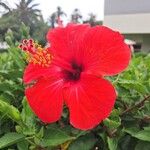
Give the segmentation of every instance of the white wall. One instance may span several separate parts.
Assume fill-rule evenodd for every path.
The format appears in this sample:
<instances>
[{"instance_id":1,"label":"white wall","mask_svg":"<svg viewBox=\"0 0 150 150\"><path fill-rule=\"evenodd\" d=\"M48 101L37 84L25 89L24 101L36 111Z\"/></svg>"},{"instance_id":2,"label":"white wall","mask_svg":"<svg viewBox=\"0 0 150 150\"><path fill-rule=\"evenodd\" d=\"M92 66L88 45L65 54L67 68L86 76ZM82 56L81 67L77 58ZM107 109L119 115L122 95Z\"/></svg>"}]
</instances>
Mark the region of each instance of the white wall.
<instances>
[{"instance_id":1,"label":"white wall","mask_svg":"<svg viewBox=\"0 0 150 150\"><path fill-rule=\"evenodd\" d=\"M150 33L150 13L144 13L142 14L134 14L120 15L122 14L118 15L108 15L104 16L104 22L103 24L115 30L117 30L121 32L121 33L128 34L133 33L131 34L137 33L135 34L140 33Z\"/></svg>"}]
</instances>

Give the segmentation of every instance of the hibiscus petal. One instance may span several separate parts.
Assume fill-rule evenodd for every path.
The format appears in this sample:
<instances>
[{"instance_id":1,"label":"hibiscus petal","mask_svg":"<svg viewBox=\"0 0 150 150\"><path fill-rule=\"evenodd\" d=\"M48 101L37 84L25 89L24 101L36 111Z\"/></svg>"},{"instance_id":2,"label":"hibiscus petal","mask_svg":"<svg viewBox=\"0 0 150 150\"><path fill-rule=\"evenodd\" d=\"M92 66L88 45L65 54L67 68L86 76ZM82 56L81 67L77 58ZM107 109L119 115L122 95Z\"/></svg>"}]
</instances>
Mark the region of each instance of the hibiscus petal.
<instances>
[{"instance_id":1,"label":"hibiscus petal","mask_svg":"<svg viewBox=\"0 0 150 150\"><path fill-rule=\"evenodd\" d=\"M86 47L85 49L87 54L90 52L91 56L91 57L95 58L88 64L89 68L88 69L92 72L103 75L114 75L119 73L124 70L128 66L130 58L131 58L131 52L128 46L124 43L124 39L122 35L118 32L116 32L104 26L95 26L89 30L84 40ZM92 64L93 64L94 62L94 65L89 65ZM97 56L95 55L96 53L97 55Z\"/></svg>"},{"instance_id":2,"label":"hibiscus petal","mask_svg":"<svg viewBox=\"0 0 150 150\"><path fill-rule=\"evenodd\" d=\"M47 35L47 39L50 44L51 48L51 49L54 53L56 55L61 57L66 58L74 56L76 52L79 48L78 48L83 39L83 38L85 34L88 30L89 29L89 25L85 24L68 24L67 27L63 28L64 27L58 27L54 29L50 29Z\"/></svg>"},{"instance_id":3,"label":"hibiscus petal","mask_svg":"<svg viewBox=\"0 0 150 150\"><path fill-rule=\"evenodd\" d=\"M81 25L73 24L68 24L67 27L63 28L64 27L58 27L54 29L48 31L47 38L50 43L50 47L52 54L53 52L54 57L53 61L55 65L56 65L64 69L68 70L72 67L71 64L72 62L76 62L81 59L77 59L81 56L79 56L80 51L81 53L80 46L84 38L84 36L90 27L86 24L79 24Z\"/></svg>"},{"instance_id":4,"label":"hibiscus petal","mask_svg":"<svg viewBox=\"0 0 150 150\"><path fill-rule=\"evenodd\" d=\"M45 78L41 79L33 86L26 89L25 94L27 98L28 102L30 106L34 112L43 122L48 123L54 122L58 120L60 118L63 106L63 102L62 91L63 83L62 79L50 78L52 79L43 79Z\"/></svg>"},{"instance_id":5,"label":"hibiscus petal","mask_svg":"<svg viewBox=\"0 0 150 150\"><path fill-rule=\"evenodd\" d=\"M29 64L26 68L24 72L24 74L23 79L24 83L29 83L34 80L36 80L42 77L44 77L51 76L51 75L55 76L55 73L57 76L57 74L60 70L60 68L56 66L47 67L43 67L39 65L35 64L36 65L32 64Z\"/></svg>"},{"instance_id":6,"label":"hibiscus petal","mask_svg":"<svg viewBox=\"0 0 150 150\"><path fill-rule=\"evenodd\" d=\"M64 96L66 104L69 108L70 112L70 123L75 127L84 130L90 129L94 127L99 124L102 120L109 116L110 113L114 105L116 97L116 93L114 88L107 80L100 78L95 77L97 76L81 74L83 75L82 76L79 82L74 83L70 88L66 88L64 91Z\"/></svg>"},{"instance_id":7,"label":"hibiscus petal","mask_svg":"<svg viewBox=\"0 0 150 150\"><path fill-rule=\"evenodd\" d=\"M116 32L108 28L103 26L89 27L89 25L81 25L69 24L67 27L63 28L59 27L49 31L47 35L48 40L51 44L51 48L57 57L58 56L56 64L60 64L60 62L64 62L67 61L67 63L73 60L77 63L83 64L86 72L98 75L114 75L119 73L124 70L128 66L131 55L131 52L129 48L124 42L123 36L118 32Z\"/></svg>"}]
</instances>

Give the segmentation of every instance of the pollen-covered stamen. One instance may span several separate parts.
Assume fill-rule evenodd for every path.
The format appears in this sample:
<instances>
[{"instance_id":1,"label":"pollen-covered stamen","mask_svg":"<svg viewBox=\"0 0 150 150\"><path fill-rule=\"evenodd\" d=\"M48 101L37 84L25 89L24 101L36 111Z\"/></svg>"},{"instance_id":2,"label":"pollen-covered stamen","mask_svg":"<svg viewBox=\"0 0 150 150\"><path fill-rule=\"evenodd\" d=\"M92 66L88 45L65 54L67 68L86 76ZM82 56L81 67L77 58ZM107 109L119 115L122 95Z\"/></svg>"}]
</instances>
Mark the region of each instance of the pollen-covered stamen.
<instances>
[{"instance_id":1,"label":"pollen-covered stamen","mask_svg":"<svg viewBox=\"0 0 150 150\"><path fill-rule=\"evenodd\" d=\"M52 56L50 52L46 49L42 49L44 50L38 51L33 55L32 56L30 60L29 61L30 63L37 64L43 67L49 67L50 63L51 65Z\"/></svg>"},{"instance_id":2,"label":"pollen-covered stamen","mask_svg":"<svg viewBox=\"0 0 150 150\"><path fill-rule=\"evenodd\" d=\"M37 64L43 67L47 67L51 64L52 56L52 55L48 49L40 47L42 46L40 45L32 40L33 39L26 40L28 39L24 39L20 45L19 44L19 48L21 48L24 52L25 50L26 56L27 63L28 62L33 64Z\"/></svg>"}]
</instances>

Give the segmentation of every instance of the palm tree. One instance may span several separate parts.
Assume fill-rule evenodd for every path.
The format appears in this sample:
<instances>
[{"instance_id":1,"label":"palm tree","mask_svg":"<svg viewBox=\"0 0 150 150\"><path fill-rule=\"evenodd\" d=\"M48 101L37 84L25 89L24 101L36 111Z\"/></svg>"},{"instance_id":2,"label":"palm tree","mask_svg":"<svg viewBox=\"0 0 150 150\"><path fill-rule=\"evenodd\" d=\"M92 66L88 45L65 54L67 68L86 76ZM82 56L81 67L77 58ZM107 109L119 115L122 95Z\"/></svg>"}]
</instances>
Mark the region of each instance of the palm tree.
<instances>
[{"instance_id":1,"label":"palm tree","mask_svg":"<svg viewBox=\"0 0 150 150\"><path fill-rule=\"evenodd\" d=\"M75 8L71 16L71 21L74 23L79 23L80 21L81 18L82 20L82 16L79 10L79 9L76 8L76 10Z\"/></svg>"},{"instance_id":2,"label":"palm tree","mask_svg":"<svg viewBox=\"0 0 150 150\"><path fill-rule=\"evenodd\" d=\"M48 29L48 27L46 23L44 21L41 12L37 7L40 4L34 3L33 4L33 0L18 0L20 1L16 4L16 8L12 8L10 9L11 11L6 14L3 14L0 18L0 33L2 33L2 36L3 38L8 28L10 28L15 34L15 38L20 39L20 34L19 36L18 30L22 23L22 22L26 25L30 27L30 34L32 38L35 35L37 39L37 37L39 37L38 41L39 40L45 36L45 33ZM36 35L34 34L36 33Z\"/></svg>"},{"instance_id":3,"label":"palm tree","mask_svg":"<svg viewBox=\"0 0 150 150\"><path fill-rule=\"evenodd\" d=\"M66 16L66 14L63 10L62 12L62 8L59 6L57 7L56 16L59 17L60 17L64 15Z\"/></svg>"},{"instance_id":4,"label":"palm tree","mask_svg":"<svg viewBox=\"0 0 150 150\"><path fill-rule=\"evenodd\" d=\"M96 15L92 13L89 13L89 20L88 21L91 26L95 26L96 24Z\"/></svg>"},{"instance_id":5,"label":"palm tree","mask_svg":"<svg viewBox=\"0 0 150 150\"><path fill-rule=\"evenodd\" d=\"M83 23L87 24L87 23L91 25L91 26L102 25L104 23L100 20L97 20L96 15L92 13L87 14L89 15L88 19L83 21Z\"/></svg>"},{"instance_id":6,"label":"palm tree","mask_svg":"<svg viewBox=\"0 0 150 150\"><path fill-rule=\"evenodd\" d=\"M51 13L53 14L51 15L49 20L51 25L51 28L54 28L55 26L56 18L56 14L55 13Z\"/></svg>"},{"instance_id":7,"label":"palm tree","mask_svg":"<svg viewBox=\"0 0 150 150\"><path fill-rule=\"evenodd\" d=\"M11 10L9 6L4 2L1 0L0 1L0 9L2 7L3 8L7 11L10 12ZM2 13L1 11L0 13Z\"/></svg>"},{"instance_id":8,"label":"palm tree","mask_svg":"<svg viewBox=\"0 0 150 150\"><path fill-rule=\"evenodd\" d=\"M18 21L23 22L25 25L32 26L32 23L33 25L36 21L41 20L43 21L43 18L40 10L36 8L39 4L35 3L37 4L32 4L34 0L20 0L18 4L16 4L16 8L12 8L12 9L8 7L10 6L6 5L7 4L1 1L3 0L0 0L0 6L1 6L7 10L9 10L9 12L2 15L4 16L7 15L5 16L13 15L11 16L16 16L18 19Z\"/></svg>"},{"instance_id":9,"label":"palm tree","mask_svg":"<svg viewBox=\"0 0 150 150\"><path fill-rule=\"evenodd\" d=\"M18 8L15 9L19 17L19 19L27 25L31 25L33 21L34 22L36 20L38 20L43 19L41 13L41 11L40 10L36 8L39 4L32 4L34 0L20 0L19 4L16 4L16 7Z\"/></svg>"},{"instance_id":10,"label":"palm tree","mask_svg":"<svg viewBox=\"0 0 150 150\"><path fill-rule=\"evenodd\" d=\"M63 9L62 8L58 6L56 12L52 13L51 17L50 15L50 19L51 27L54 28L55 27L55 23L59 24L58 23L60 19L61 20L60 18L63 16L67 16L65 12L61 10Z\"/></svg>"}]
</instances>

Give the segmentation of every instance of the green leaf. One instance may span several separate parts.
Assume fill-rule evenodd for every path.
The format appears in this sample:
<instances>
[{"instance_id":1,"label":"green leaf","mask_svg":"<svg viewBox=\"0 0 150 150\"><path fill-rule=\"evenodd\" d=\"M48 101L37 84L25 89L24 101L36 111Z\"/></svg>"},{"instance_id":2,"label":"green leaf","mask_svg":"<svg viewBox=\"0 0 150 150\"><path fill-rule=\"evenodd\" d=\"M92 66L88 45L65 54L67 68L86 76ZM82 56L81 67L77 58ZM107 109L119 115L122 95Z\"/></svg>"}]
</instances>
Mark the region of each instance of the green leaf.
<instances>
[{"instance_id":1,"label":"green leaf","mask_svg":"<svg viewBox=\"0 0 150 150\"><path fill-rule=\"evenodd\" d=\"M24 128L23 129L23 133L26 135L30 135L35 134L36 130L36 119L34 114L28 104L26 98L24 98L22 102L23 108L21 114L22 119L24 123L25 125L26 123L26 127Z\"/></svg>"},{"instance_id":2,"label":"green leaf","mask_svg":"<svg viewBox=\"0 0 150 150\"><path fill-rule=\"evenodd\" d=\"M10 36L6 36L5 38L5 42L6 41L8 45L13 45L12 38Z\"/></svg>"},{"instance_id":3,"label":"green leaf","mask_svg":"<svg viewBox=\"0 0 150 150\"><path fill-rule=\"evenodd\" d=\"M107 118L103 121L104 125L111 129L119 127L121 125L121 121L120 116L119 117L120 111L117 109L113 109L113 110L110 116L108 117L110 118Z\"/></svg>"},{"instance_id":4,"label":"green leaf","mask_svg":"<svg viewBox=\"0 0 150 150\"><path fill-rule=\"evenodd\" d=\"M135 146L137 142L137 139L136 139L129 135L124 135L126 136L122 136L119 140L119 142L118 146L119 150L134 150Z\"/></svg>"},{"instance_id":5,"label":"green leaf","mask_svg":"<svg viewBox=\"0 0 150 150\"><path fill-rule=\"evenodd\" d=\"M31 29L22 22L20 29L22 37L22 39L25 38L29 38L29 30Z\"/></svg>"},{"instance_id":6,"label":"green leaf","mask_svg":"<svg viewBox=\"0 0 150 150\"><path fill-rule=\"evenodd\" d=\"M150 130L139 130L136 128L127 128L129 129L124 129L125 132L138 139L145 141L149 141L150 143Z\"/></svg>"},{"instance_id":7,"label":"green leaf","mask_svg":"<svg viewBox=\"0 0 150 150\"><path fill-rule=\"evenodd\" d=\"M121 80L117 82L120 84L121 84L121 86L125 87L127 89L131 89L131 88L136 90L138 92L143 94L148 93L148 92L147 88L138 81L134 80L129 80L121 79Z\"/></svg>"},{"instance_id":8,"label":"green leaf","mask_svg":"<svg viewBox=\"0 0 150 150\"><path fill-rule=\"evenodd\" d=\"M35 124L35 116L27 102L26 97L25 99L24 97L22 102L23 108L21 114L22 119L28 126L33 127Z\"/></svg>"},{"instance_id":9,"label":"green leaf","mask_svg":"<svg viewBox=\"0 0 150 150\"><path fill-rule=\"evenodd\" d=\"M20 141L22 142L17 143L17 146L18 150L29 150L28 145L29 147L29 143L25 140L24 141Z\"/></svg>"},{"instance_id":10,"label":"green leaf","mask_svg":"<svg viewBox=\"0 0 150 150\"><path fill-rule=\"evenodd\" d=\"M64 143L70 140L74 139L75 138L68 135L64 132L56 128L47 128L49 129L45 130L44 136L42 141L41 142L41 146L44 147L53 147Z\"/></svg>"},{"instance_id":11,"label":"green leaf","mask_svg":"<svg viewBox=\"0 0 150 150\"><path fill-rule=\"evenodd\" d=\"M22 52L20 52L22 51L15 47L11 47L8 49L9 53L10 54L14 61L20 69L24 69L25 65L25 63L22 56L21 55Z\"/></svg>"},{"instance_id":12,"label":"green leaf","mask_svg":"<svg viewBox=\"0 0 150 150\"><path fill-rule=\"evenodd\" d=\"M139 141L135 148L135 150L149 150L150 148L150 142L143 141Z\"/></svg>"},{"instance_id":13,"label":"green leaf","mask_svg":"<svg viewBox=\"0 0 150 150\"><path fill-rule=\"evenodd\" d=\"M117 150L118 142L119 139L117 138L111 138L107 137L107 141L109 150Z\"/></svg>"},{"instance_id":14,"label":"green leaf","mask_svg":"<svg viewBox=\"0 0 150 150\"><path fill-rule=\"evenodd\" d=\"M145 130L149 132L150 130L150 126L146 127L144 127L144 131Z\"/></svg>"},{"instance_id":15,"label":"green leaf","mask_svg":"<svg viewBox=\"0 0 150 150\"><path fill-rule=\"evenodd\" d=\"M1 100L0 101L0 113L1 111L4 115L5 114L10 118L18 123L22 120L21 119L20 113L17 108L14 107L14 106L7 103Z\"/></svg>"},{"instance_id":16,"label":"green leaf","mask_svg":"<svg viewBox=\"0 0 150 150\"><path fill-rule=\"evenodd\" d=\"M24 140L24 135L13 132L11 132L6 134L0 138L0 149L4 148L19 142L23 140Z\"/></svg>"},{"instance_id":17,"label":"green leaf","mask_svg":"<svg viewBox=\"0 0 150 150\"><path fill-rule=\"evenodd\" d=\"M120 126L121 124L121 120L120 119L118 120L112 120L108 118L106 118L103 122L105 126L106 126L111 129L114 128L116 128Z\"/></svg>"},{"instance_id":18,"label":"green leaf","mask_svg":"<svg viewBox=\"0 0 150 150\"><path fill-rule=\"evenodd\" d=\"M87 134L83 136L81 136L76 140L71 143L68 149L69 150L78 150L76 149L81 150L89 150L94 149L94 145L96 144L97 140L93 134Z\"/></svg>"},{"instance_id":19,"label":"green leaf","mask_svg":"<svg viewBox=\"0 0 150 150\"><path fill-rule=\"evenodd\" d=\"M13 90L13 89L12 85L6 82L2 82L4 83L0 83L0 91L9 91Z\"/></svg>"}]
</instances>

